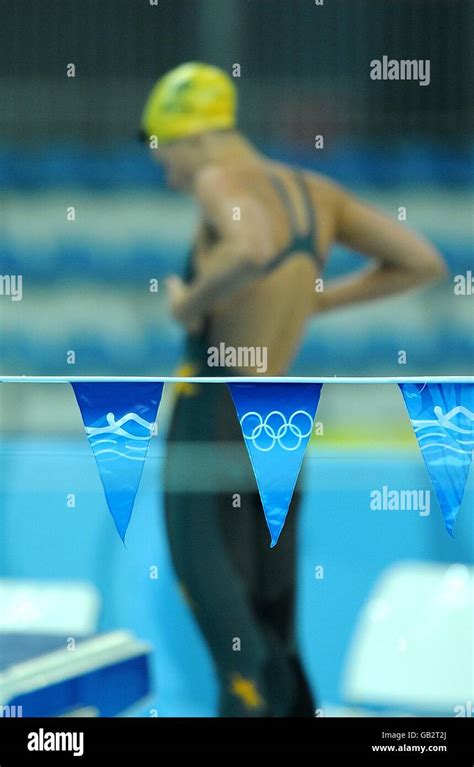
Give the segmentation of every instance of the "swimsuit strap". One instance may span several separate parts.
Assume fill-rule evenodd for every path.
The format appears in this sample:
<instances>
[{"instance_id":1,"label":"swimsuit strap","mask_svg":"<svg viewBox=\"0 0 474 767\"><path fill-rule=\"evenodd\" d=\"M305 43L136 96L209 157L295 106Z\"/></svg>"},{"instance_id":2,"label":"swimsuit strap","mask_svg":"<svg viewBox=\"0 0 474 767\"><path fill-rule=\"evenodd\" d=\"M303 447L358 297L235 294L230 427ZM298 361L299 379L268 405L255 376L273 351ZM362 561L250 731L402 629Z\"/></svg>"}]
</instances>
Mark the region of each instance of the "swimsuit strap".
<instances>
[{"instance_id":1,"label":"swimsuit strap","mask_svg":"<svg viewBox=\"0 0 474 767\"><path fill-rule=\"evenodd\" d=\"M287 211L290 229L290 240L287 246L273 258L266 268L265 272L270 272L295 252L307 252L312 254L317 264L321 263L317 252L316 233L316 219L308 185L302 172L294 170L293 175L304 203L306 218L308 222L308 231L304 235L299 231L295 207L292 201L287 188L283 181L275 174L271 174L269 178Z\"/></svg>"},{"instance_id":2,"label":"swimsuit strap","mask_svg":"<svg viewBox=\"0 0 474 767\"><path fill-rule=\"evenodd\" d=\"M290 228L291 240L298 238L299 234L296 210L287 188L285 184L279 176L272 173L269 178L285 208L287 210Z\"/></svg>"},{"instance_id":3,"label":"swimsuit strap","mask_svg":"<svg viewBox=\"0 0 474 767\"><path fill-rule=\"evenodd\" d=\"M318 260L317 254L316 231L316 221L314 207L311 197L308 184L302 172L300 171L295 171L294 176L303 198L304 202L306 217L308 224L308 233L301 238L312 244L310 250L315 256L316 260Z\"/></svg>"}]
</instances>

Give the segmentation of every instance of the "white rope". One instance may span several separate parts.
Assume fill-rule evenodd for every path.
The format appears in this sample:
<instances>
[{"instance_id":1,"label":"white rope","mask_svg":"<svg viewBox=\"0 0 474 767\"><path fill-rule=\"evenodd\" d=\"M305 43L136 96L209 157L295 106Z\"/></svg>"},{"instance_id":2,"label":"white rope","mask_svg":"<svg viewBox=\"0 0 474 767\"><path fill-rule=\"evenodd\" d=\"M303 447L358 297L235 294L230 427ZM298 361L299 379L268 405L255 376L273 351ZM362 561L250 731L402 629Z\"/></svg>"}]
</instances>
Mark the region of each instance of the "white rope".
<instances>
[{"instance_id":1,"label":"white rope","mask_svg":"<svg viewBox=\"0 0 474 767\"><path fill-rule=\"evenodd\" d=\"M189 383L203 384L212 383L297 383L346 384L383 384L416 383L422 384L433 383L474 383L474 376L435 376L387 377L319 377L315 376L305 377L290 376L272 377L233 376L223 377L181 377L159 376L154 377L112 376L0 376L0 383L28 383L39 384L90 383L157 383L161 382L170 384Z\"/></svg>"}]
</instances>

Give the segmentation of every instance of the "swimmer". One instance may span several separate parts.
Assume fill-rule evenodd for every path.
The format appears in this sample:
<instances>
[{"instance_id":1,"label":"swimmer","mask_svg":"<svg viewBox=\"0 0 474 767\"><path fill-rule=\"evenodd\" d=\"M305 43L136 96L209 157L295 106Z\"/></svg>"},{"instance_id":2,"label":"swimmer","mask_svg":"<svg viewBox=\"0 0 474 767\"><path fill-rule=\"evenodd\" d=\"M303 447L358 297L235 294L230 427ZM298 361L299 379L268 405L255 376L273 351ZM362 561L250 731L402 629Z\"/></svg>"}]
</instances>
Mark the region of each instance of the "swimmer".
<instances>
[{"instance_id":1,"label":"swimmer","mask_svg":"<svg viewBox=\"0 0 474 767\"><path fill-rule=\"evenodd\" d=\"M188 330L183 375L262 375L257 366L223 368L209 365L209 348L266 349L266 376L284 376L300 345L306 326L316 315L413 289L446 275L442 257L430 243L325 176L273 161L262 155L238 129L236 119L236 90L233 80L224 71L202 63L186 63L166 74L154 87L143 111L142 134L156 160L164 166L169 185L194 197L200 212L200 224L184 277L173 275L167 280L172 314ZM299 481L278 546L271 550L263 512L232 402L226 385L183 385L175 407L168 439L165 479L165 516L173 562L181 588L212 654L219 683L219 715L224 716L315 716L315 692L309 685L295 637L296 539L301 492ZM369 267L315 289L333 244L339 243L370 259ZM186 487L190 474L199 479L200 487ZM241 505L237 510L232 503L233 494L240 493Z\"/></svg>"}]
</instances>

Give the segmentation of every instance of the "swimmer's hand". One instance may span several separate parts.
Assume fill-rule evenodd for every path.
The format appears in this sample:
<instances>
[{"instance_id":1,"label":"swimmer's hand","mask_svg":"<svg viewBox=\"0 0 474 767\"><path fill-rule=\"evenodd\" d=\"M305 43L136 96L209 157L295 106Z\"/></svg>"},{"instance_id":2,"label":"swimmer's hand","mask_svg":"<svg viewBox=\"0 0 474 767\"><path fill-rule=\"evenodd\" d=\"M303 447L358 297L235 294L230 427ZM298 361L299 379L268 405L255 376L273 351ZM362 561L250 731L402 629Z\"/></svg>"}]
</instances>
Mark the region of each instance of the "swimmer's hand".
<instances>
[{"instance_id":1,"label":"swimmer's hand","mask_svg":"<svg viewBox=\"0 0 474 767\"><path fill-rule=\"evenodd\" d=\"M171 313L176 320L185 326L189 333L196 334L200 332L203 326L204 321L202 316L196 316L195 310L191 313L189 310L188 300L189 288L178 275L172 275L166 280L166 284Z\"/></svg>"}]
</instances>

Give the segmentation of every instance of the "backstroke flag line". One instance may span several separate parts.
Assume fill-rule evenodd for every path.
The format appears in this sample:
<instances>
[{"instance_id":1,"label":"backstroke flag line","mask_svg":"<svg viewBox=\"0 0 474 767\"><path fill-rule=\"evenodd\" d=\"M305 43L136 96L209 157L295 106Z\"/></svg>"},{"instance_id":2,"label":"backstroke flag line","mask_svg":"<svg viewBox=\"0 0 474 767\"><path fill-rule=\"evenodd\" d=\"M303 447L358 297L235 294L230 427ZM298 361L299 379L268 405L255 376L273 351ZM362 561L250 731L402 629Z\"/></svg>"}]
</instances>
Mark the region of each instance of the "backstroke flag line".
<instances>
[{"instance_id":1,"label":"backstroke flag line","mask_svg":"<svg viewBox=\"0 0 474 767\"><path fill-rule=\"evenodd\" d=\"M474 444L474 384L465 383L425 384L399 383L400 388L434 489L442 511L447 531L452 535L455 520L461 504L472 458L472 452Z\"/></svg>"},{"instance_id":2,"label":"backstroke flag line","mask_svg":"<svg viewBox=\"0 0 474 767\"><path fill-rule=\"evenodd\" d=\"M129 524L162 394L163 383L143 383L99 382L97 383L72 383L75 394L82 416L88 438L97 463L107 502L118 532L123 542Z\"/></svg>"},{"instance_id":3,"label":"backstroke flag line","mask_svg":"<svg viewBox=\"0 0 474 767\"><path fill-rule=\"evenodd\" d=\"M271 547L275 546L284 525L308 441L311 435L322 386L316 383L232 383L228 383L256 479L267 523L271 536Z\"/></svg>"}]
</instances>

